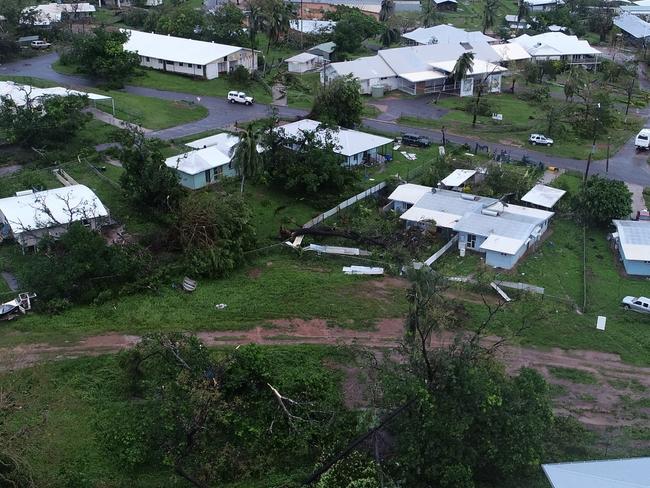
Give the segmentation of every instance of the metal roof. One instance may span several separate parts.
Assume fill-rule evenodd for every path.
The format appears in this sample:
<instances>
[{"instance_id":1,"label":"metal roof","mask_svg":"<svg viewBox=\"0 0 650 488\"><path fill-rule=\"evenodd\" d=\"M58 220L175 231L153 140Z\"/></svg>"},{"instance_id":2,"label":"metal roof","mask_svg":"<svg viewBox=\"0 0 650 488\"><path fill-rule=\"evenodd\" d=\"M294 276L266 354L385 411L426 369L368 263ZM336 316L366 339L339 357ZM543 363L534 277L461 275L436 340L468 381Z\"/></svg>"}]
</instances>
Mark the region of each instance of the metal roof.
<instances>
[{"instance_id":1,"label":"metal roof","mask_svg":"<svg viewBox=\"0 0 650 488\"><path fill-rule=\"evenodd\" d=\"M547 477L553 488L650 488L650 457L640 458L594 461L551 464L546 464L542 466Z\"/></svg>"},{"instance_id":2,"label":"metal roof","mask_svg":"<svg viewBox=\"0 0 650 488\"><path fill-rule=\"evenodd\" d=\"M491 46L494 51L501 57L502 62L522 60L531 58L530 54L521 46L515 43L505 43L503 44L492 44Z\"/></svg>"},{"instance_id":3,"label":"metal roof","mask_svg":"<svg viewBox=\"0 0 650 488\"><path fill-rule=\"evenodd\" d=\"M242 47L233 46L178 37L145 32L134 30L125 30L131 35L124 45L125 50L136 52L141 56L177 62L181 62L203 66L233 54L243 49Z\"/></svg>"},{"instance_id":4,"label":"metal roof","mask_svg":"<svg viewBox=\"0 0 650 488\"><path fill-rule=\"evenodd\" d=\"M0 97L9 97L18 107L26 104L28 99L33 102L39 102L39 100L49 96L73 96L71 95L86 96L92 100L103 100L113 98L109 96L86 92L72 90L62 87L38 88L33 86L20 84L9 81L0 81Z\"/></svg>"},{"instance_id":5,"label":"metal roof","mask_svg":"<svg viewBox=\"0 0 650 488\"><path fill-rule=\"evenodd\" d=\"M614 220L613 222L617 229L619 236L619 244L623 255L626 260L643 261L650 261L650 222L646 221Z\"/></svg>"},{"instance_id":6,"label":"metal roof","mask_svg":"<svg viewBox=\"0 0 650 488\"><path fill-rule=\"evenodd\" d=\"M531 6L553 5L564 5L565 2L562 0L524 0L524 4Z\"/></svg>"},{"instance_id":7,"label":"metal roof","mask_svg":"<svg viewBox=\"0 0 650 488\"><path fill-rule=\"evenodd\" d=\"M591 46L587 41L578 39L576 36L567 35L561 32L548 32L532 36L524 34L507 42L519 44L532 56L551 56L574 55L596 55L602 53Z\"/></svg>"},{"instance_id":8,"label":"metal roof","mask_svg":"<svg viewBox=\"0 0 650 488\"><path fill-rule=\"evenodd\" d=\"M447 190L441 189L432 190L423 194L410 210L416 213L413 209L430 211L450 215L443 220L453 221L458 220L466 214L477 211L486 206L494 204L496 200L488 197L484 197ZM408 214L406 212L403 217Z\"/></svg>"},{"instance_id":9,"label":"metal roof","mask_svg":"<svg viewBox=\"0 0 650 488\"><path fill-rule=\"evenodd\" d=\"M388 138L350 129L341 128L335 129L321 127L321 123L310 119L303 119L298 121L283 125L277 128L283 130L285 135L301 138L304 132L314 132L322 141L326 140L327 135L331 136L331 140L335 147L334 152L349 157L393 142L393 139Z\"/></svg>"},{"instance_id":10,"label":"metal roof","mask_svg":"<svg viewBox=\"0 0 650 488\"><path fill-rule=\"evenodd\" d=\"M189 142L184 145L196 149L200 149L213 146L218 147L222 152L227 153L239 142L239 137L225 132L210 136Z\"/></svg>"},{"instance_id":11,"label":"metal roof","mask_svg":"<svg viewBox=\"0 0 650 488\"><path fill-rule=\"evenodd\" d=\"M300 63L305 63L319 58L320 57L316 55L311 53L303 52L289 58L285 59L285 62Z\"/></svg>"},{"instance_id":12,"label":"metal roof","mask_svg":"<svg viewBox=\"0 0 650 488\"><path fill-rule=\"evenodd\" d=\"M456 169L449 175L442 180L441 183L446 186L451 187L456 187L460 186L476 174L477 170L460 169Z\"/></svg>"},{"instance_id":13,"label":"metal roof","mask_svg":"<svg viewBox=\"0 0 650 488\"><path fill-rule=\"evenodd\" d=\"M479 31L475 31L469 32L451 25L445 24L441 24L427 28L421 27L402 35L405 38L421 44L457 44L461 42L493 42L495 39L485 35Z\"/></svg>"},{"instance_id":14,"label":"metal roof","mask_svg":"<svg viewBox=\"0 0 650 488\"><path fill-rule=\"evenodd\" d=\"M34 25L41 26L46 26L56 22L61 22L63 13L91 13L96 11L95 6L86 2L81 3L50 3L27 7L22 10L23 14L33 14L34 21ZM22 18L21 23L28 23L30 20Z\"/></svg>"},{"instance_id":15,"label":"metal roof","mask_svg":"<svg viewBox=\"0 0 650 488\"><path fill-rule=\"evenodd\" d=\"M536 185L521 198L522 201L547 208L552 208L566 192L566 191L540 184Z\"/></svg>"},{"instance_id":16,"label":"metal roof","mask_svg":"<svg viewBox=\"0 0 650 488\"><path fill-rule=\"evenodd\" d=\"M336 26L336 22L332 21L320 20L307 20L299 19L295 20L290 20L290 28L299 32L313 34L320 33L327 33L332 32L335 26Z\"/></svg>"},{"instance_id":17,"label":"metal roof","mask_svg":"<svg viewBox=\"0 0 650 488\"><path fill-rule=\"evenodd\" d=\"M614 18L614 24L622 30L637 39L642 39L650 36L650 24L639 17L628 13L623 13L623 14Z\"/></svg>"},{"instance_id":18,"label":"metal roof","mask_svg":"<svg viewBox=\"0 0 650 488\"><path fill-rule=\"evenodd\" d=\"M334 42L326 42L317 45L309 49L308 52L315 50L319 50L323 52L328 53L330 54L334 52L336 45Z\"/></svg>"},{"instance_id":19,"label":"metal roof","mask_svg":"<svg viewBox=\"0 0 650 488\"><path fill-rule=\"evenodd\" d=\"M361 80L396 77L395 73L383 59L379 56L368 56L359 58L355 60L349 61L332 63L327 66L335 70L339 75L344 76L350 74Z\"/></svg>"},{"instance_id":20,"label":"metal roof","mask_svg":"<svg viewBox=\"0 0 650 488\"><path fill-rule=\"evenodd\" d=\"M415 204L425 193L429 193L432 189L431 187L408 183L399 186L389 195L388 200L403 202L410 204Z\"/></svg>"},{"instance_id":21,"label":"metal roof","mask_svg":"<svg viewBox=\"0 0 650 488\"><path fill-rule=\"evenodd\" d=\"M108 211L94 192L85 185L72 185L69 186L0 199L0 210L15 235L32 230L44 229L85 219L108 216Z\"/></svg>"},{"instance_id":22,"label":"metal roof","mask_svg":"<svg viewBox=\"0 0 650 488\"><path fill-rule=\"evenodd\" d=\"M206 148L191 151L165 159L165 164L172 169L176 169L190 175L198 174L204 171L228 164L232 159L229 154L224 154L217 146L211 146Z\"/></svg>"}]
</instances>

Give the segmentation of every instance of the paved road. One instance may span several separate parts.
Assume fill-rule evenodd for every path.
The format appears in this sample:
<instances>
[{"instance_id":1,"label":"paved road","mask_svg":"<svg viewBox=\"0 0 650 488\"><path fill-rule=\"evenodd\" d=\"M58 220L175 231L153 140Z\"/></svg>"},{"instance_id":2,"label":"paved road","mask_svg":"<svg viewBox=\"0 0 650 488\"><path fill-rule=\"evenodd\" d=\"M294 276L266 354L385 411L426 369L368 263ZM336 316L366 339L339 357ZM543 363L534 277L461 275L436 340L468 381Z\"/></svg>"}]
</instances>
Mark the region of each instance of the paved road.
<instances>
[{"instance_id":1,"label":"paved road","mask_svg":"<svg viewBox=\"0 0 650 488\"><path fill-rule=\"evenodd\" d=\"M124 90L129 93L172 100L182 100L193 101L206 107L209 112L208 116L201 120L154 132L150 135L168 140L190 135L205 131L232 126L237 122L245 122L259 118L269 113L270 107L260 103L250 107L229 104L222 98L202 96L199 101L196 96L187 94L140 87L128 86ZM590 172L650 187L650 166L647 162L648 155L644 153L636 153L633 136L617 153L610 158L609 172L605 173L605 160L593 162ZM43 56L0 66L0 75L21 75L46 79L65 85L81 89L91 87L92 83L82 77L57 73L50 67L57 58L56 52ZM584 171L587 161L551 156L534 151L526 147L522 148L487 142L490 152L505 150L515 159L520 159L525 155L536 161L566 169ZM406 131L428 136L435 142L442 142L439 130L419 129L397 124L394 120L365 119L364 123L367 127L389 133L396 134ZM406 111L412 110L416 114L422 115L425 107L431 117L431 107L426 104L426 100L416 99L403 99L401 106ZM472 147L481 140L470 136L448 135L448 140L457 143L467 143ZM307 111L280 106L279 113L284 117L304 116ZM640 67L639 77L641 87L648 90L648 82L644 72ZM643 114L650 119L650 111L646 110Z\"/></svg>"}]
</instances>

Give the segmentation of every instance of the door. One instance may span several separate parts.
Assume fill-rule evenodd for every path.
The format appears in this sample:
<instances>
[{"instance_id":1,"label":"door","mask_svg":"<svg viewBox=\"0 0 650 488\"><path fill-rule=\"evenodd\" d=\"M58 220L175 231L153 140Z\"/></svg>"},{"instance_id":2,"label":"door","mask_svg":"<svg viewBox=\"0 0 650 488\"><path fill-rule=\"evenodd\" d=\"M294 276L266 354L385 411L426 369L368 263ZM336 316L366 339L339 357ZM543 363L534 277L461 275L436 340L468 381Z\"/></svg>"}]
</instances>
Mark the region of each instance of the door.
<instances>
[{"instance_id":1,"label":"door","mask_svg":"<svg viewBox=\"0 0 650 488\"><path fill-rule=\"evenodd\" d=\"M211 183L211 170L205 170L204 173L205 177L205 181L207 184Z\"/></svg>"}]
</instances>

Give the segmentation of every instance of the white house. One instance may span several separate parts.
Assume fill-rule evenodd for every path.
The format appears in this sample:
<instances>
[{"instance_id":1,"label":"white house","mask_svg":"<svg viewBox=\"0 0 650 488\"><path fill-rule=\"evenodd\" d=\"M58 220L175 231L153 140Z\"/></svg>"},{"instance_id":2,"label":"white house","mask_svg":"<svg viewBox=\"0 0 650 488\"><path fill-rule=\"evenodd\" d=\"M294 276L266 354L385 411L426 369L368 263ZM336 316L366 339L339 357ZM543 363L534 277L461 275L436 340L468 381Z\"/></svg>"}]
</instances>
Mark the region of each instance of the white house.
<instances>
[{"instance_id":1,"label":"white house","mask_svg":"<svg viewBox=\"0 0 650 488\"><path fill-rule=\"evenodd\" d=\"M541 465L552 488L650 488L650 457L643 458L615 459L596 461L584 461Z\"/></svg>"},{"instance_id":2,"label":"white house","mask_svg":"<svg viewBox=\"0 0 650 488\"><path fill-rule=\"evenodd\" d=\"M537 184L522 197L521 201L535 206L549 209L553 208L558 201L566 194L565 190L560 189L541 184Z\"/></svg>"},{"instance_id":3,"label":"white house","mask_svg":"<svg viewBox=\"0 0 650 488\"><path fill-rule=\"evenodd\" d=\"M304 119L286 124L276 128L286 136L301 139L306 132L313 133L322 141L330 140L334 146L334 152L342 156L346 166L353 166L388 155L392 155L393 139L350 129L340 128L323 128L319 122L309 119Z\"/></svg>"},{"instance_id":4,"label":"white house","mask_svg":"<svg viewBox=\"0 0 650 488\"><path fill-rule=\"evenodd\" d=\"M495 268L512 269L530 247L537 243L548 227L552 212L509 204L505 204L493 198L442 189L419 187L402 189L398 188L389 198L393 203L393 208L399 212L406 208L400 217L409 226L428 226L435 222L437 228L444 229L447 234L458 234L458 247L462 257L469 250L484 254L486 264Z\"/></svg>"},{"instance_id":5,"label":"white house","mask_svg":"<svg viewBox=\"0 0 650 488\"><path fill-rule=\"evenodd\" d=\"M306 34L316 34L331 33L336 25L337 22L325 20L311 20L298 19L290 21L290 29Z\"/></svg>"},{"instance_id":6,"label":"white house","mask_svg":"<svg viewBox=\"0 0 650 488\"><path fill-rule=\"evenodd\" d=\"M564 5L565 2L562 0L524 0L524 2L528 8L529 11L534 12L542 12L556 9L560 6Z\"/></svg>"},{"instance_id":7,"label":"white house","mask_svg":"<svg viewBox=\"0 0 650 488\"><path fill-rule=\"evenodd\" d=\"M43 27L47 27L53 24L66 20L80 20L91 17L96 11L95 6L86 2L81 3L50 3L27 7L22 10L22 14L21 23L30 24Z\"/></svg>"},{"instance_id":8,"label":"white house","mask_svg":"<svg viewBox=\"0 0 650 488\"><path fill-rule=\"evenodd\" d=\"M113 105L113 115L115 112L114 102L110 96L87 92L83 92L60 87L38 88L33 86L20 84L10 81L0 81L0 98L10 98L18 107L23 106L29 102L33 106L41 103L43 99L53 96L86 96L90 101L111 100Z\"/></svg>"},{"instance_id":9,"label":"white house","mask_svg":"<svg viewBox=\"0 0 650 488\"><path fill-rule=\"evenodd\" d=\"M94 192L84 185L73 185L65 187L37 192L30 190L18 192L16 196L0 199L0 242L4 239L13 239L24 249L34 247L46 236L57 238L66 233L70 223L79 222L92 229L98 229L109 222L109 212Z\"/></svg>"},{"instance_id":10,"label":"white house","mask_svg":"<svg viewBox=\"0 0 650 488\"><path fill-rule=\"evenodd\" d=\"M141 66L168 72L209 79L213 79L230 72L240 65L250 71L256 70L258 52L250 49L241 47L144 32L132 30L126 30L131 35L124 45L125 50L135 52L139 55Z\"/></svg>"},{"instance_id":11,"label":"white house","mask_svg":"<svg viewBox=\"0 0 650 488\"><path fill-rule=\"evenodd\" d=\"M399 213L403 213L410 208L425 194L431 192L432 188L430 187L415 184L408 183L399 185L388 197L392 204L392 208Z\"/></svg>"},{"instance_id":12,"label":"white house","mask_svg":"<svg viewBox=\"0 0 650 488\"><path fill-rule=\"evenodd\" d=\"M642 42L650 37L650 23L635 15L628 13L624 13L614 18L614 24L625 33L625 34L632 42L641 41Z\"/></svg>"},{"instance_id":13,"label":"white house","mask_svg":"<svg viewBox=\"0 0 650 488\"><path fill-rule=\"evenodd\" d=\"M601 52L591 46L587 41L578 39L576 36L567 35L561 32L549 32L533 36L524 34L508 42L517 44L524 48L531 56L533 61L552 61L561 60L573 65L582 65L586 67L592 67L598 65Z\"/></svg>"},{"instance_id":14,"label":"white house","mask_svg":"<svg viewBox=\"0 0 650 488\"><path fill-rule=\"evenodd\" d=\"M503 61L503 57L490 45L482 40L470 43L444 44L429 44L381 50L376 55L340 63L332 63L326 66L321 75L321 81L326 83L340 76L351 75L359 81L362 93L367 94L371 92L373 86L382 85L386 91L397 89L413 95L445 92L462 96L470 96L474 90L475 82L485 82L489 87L489 92L499 92L501 88L501 76L508 70L497 64ZM473 65L465 78L459 82L455 81L451 75L458 58L467 51L475 54Z\"/></svg>"},{"instance_id":15,"label":"white house","mask_svg":"<svg viewBox=\"0 0 650 488\"><path fill-rule=\"evenodd\" d=\"M506 23L511 30L528 30L531 26L524 17L519 19L517 15L505 15L505 19Z\"/></svg>"},{"instance_id":16,"label":"white house","mask_svg":"<svg viewBox=\"0 0 650 488\"><path fill-rule=\"evenodd\" d=\"M614 220L613 223L616 227L617 231L612 236L619 253L627 274L642 276L650 276L650 222L646 221Z\"/></svg>"},{"instance_id":17,"label":"white house","mask_svg":"<svg viewBox=\"0 0 650 488\"><path fill-rule=\"evenodd\" d=\"M286 59L285 61L288 65L288 71L295 73L304 73L318 68L323 62L323 58L314 54L304 52Z\"/></svg>"},{"instance_id":18,"label":"white house","mask_svg":"<svg viewBox=\"0 0 650 488\"><path fill-rule=\"evenodd\" d=\"M497 40L486 35L479 31L473 31L469 32L445 23L431 27L421 27L407 33L402 34L402 38L407 45L447 44L457 44L463 42L486 42L488 43L497 42Z\"/></svg>"}]
</instances>

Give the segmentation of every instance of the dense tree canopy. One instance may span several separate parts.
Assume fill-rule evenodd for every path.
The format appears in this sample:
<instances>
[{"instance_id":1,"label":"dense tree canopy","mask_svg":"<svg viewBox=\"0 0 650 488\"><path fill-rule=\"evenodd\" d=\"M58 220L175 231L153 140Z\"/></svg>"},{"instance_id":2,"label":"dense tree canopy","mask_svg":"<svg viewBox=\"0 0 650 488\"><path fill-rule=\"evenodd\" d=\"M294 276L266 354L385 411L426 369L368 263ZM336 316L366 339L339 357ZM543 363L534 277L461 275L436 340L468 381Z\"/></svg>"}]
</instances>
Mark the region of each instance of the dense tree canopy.
<instances>
[{"instance_id":1,"label":"dense tree canopy","mask_svg":"<svg viewBox=\"0 0 650 488\"><path fill-rule=\"evenodd\" d=\"M328 84L320 87L314 101L312 109L311 116L327 124L343 126L350 129L360 123L364 105L360 91L360 86L358 81L350 76L346 77L339 77L333 80Z\"/></svg>"},{"instance_id":2,"label":"dense tree canopy","mask_svg":"<svg viewBox=\"0 0 650 488\"><path fill-rule=\"evenodd\" d=\"M625 183L621 181L607 179L594 175L588 179L582 191L578 197L578 209L586 220L599 225L606 225L610 223L612 219L624 218L630 215L632 211L632 196Z\"/></svg>"}]
</instances>

